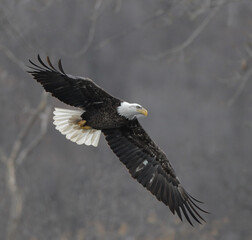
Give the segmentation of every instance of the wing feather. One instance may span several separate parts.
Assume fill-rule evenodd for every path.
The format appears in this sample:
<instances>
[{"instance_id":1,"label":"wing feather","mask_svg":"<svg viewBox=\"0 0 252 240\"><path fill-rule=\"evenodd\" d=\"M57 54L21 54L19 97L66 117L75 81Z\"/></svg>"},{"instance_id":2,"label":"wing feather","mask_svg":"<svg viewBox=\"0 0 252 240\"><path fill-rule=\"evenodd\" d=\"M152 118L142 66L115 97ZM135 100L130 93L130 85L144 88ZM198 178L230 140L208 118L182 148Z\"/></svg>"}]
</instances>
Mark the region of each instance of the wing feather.
<instances>
[{"instance_id":1,"label":"wing feather","mask_svg":"<svg viewBox=\"0 0 252 240\"><path fill-rule=\"evenodd\" d=\"M62 66L61 60L59 60L58 65L58 71L53 65L49 57L46 58L48 65L44 63L38 54L38 64L30 60L29 61L31 65L29 67L31 70L27 72L33 76L35 80L41 84L47 92L50 92L53 96L57 98L61 101L72 106L77 107L84 109L91 105L103 104L107 104L109 102L119 102L120 100L113 97L97 85L91 80L87 78L75 77L65 73Z\"/></svg>"},{"instance_id":2,"label":"wing feather","mask_svg":"<svg viewBox=\"0 0 252 240\"><path fill-rule=\"evenodd\" d=\"M169 207L172 213L177 215L182 221L182 212L189 224L193 225L190 216L197 222L205 221L199 213L199 211L207 213L207 212L201 209L196 203L202 203L194 198L185 191L177 177L172 167L164 153L157 147L140 125L137 120L129 122L127 126L120 128L102 130L110 147L120 160L125 164L133 178L134 178L152 193L159 200Z\"/></svg>"}]
</instances>

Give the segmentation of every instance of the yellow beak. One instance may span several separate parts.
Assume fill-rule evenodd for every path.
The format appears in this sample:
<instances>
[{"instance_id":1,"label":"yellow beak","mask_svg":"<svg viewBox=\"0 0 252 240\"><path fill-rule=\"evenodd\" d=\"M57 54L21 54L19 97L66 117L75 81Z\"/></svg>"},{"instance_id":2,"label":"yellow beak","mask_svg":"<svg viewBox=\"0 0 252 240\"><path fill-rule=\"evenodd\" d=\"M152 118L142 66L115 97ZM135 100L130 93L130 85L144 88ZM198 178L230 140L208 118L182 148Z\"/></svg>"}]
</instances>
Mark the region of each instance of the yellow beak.
<instances>
[{"instance_id":1,"label":"yellow beak","mask_svg":"<svg viewBox=\"0 0 252 240\"><path fill-rule=\"evenodd\" d=\"M145 116L146 116L148 115L148 111L144 108L138 110L137 111Z\"/></svg>"}]
</instances>

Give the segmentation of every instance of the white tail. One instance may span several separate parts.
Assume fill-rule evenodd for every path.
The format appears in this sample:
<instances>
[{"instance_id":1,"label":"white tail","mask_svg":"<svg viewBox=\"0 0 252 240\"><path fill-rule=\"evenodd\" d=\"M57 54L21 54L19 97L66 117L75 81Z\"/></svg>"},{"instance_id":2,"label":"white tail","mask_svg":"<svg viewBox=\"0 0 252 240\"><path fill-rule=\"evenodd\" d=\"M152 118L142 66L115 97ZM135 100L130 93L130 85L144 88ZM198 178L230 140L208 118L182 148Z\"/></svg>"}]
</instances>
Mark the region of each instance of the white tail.
<instances>
[{"instance_id":1,"label":"white tail","mask_svg":"<svg viewBox=\"0 0 252 240\"><path fill-rule=\"evenodd\" d=\"M81 116L83 113L83 109L82 111L76 110L72 110L57 108L55 108L54 115L53 120L54 118L54 120L53 124L57 127L55 128L60 131L63 135L66 135L66 138L80 145L83 144L96 146L98 145L101 133L101 130L91 129L86 130L81 128L77 123L82 120Z\"/></svg>"}]
</instances>

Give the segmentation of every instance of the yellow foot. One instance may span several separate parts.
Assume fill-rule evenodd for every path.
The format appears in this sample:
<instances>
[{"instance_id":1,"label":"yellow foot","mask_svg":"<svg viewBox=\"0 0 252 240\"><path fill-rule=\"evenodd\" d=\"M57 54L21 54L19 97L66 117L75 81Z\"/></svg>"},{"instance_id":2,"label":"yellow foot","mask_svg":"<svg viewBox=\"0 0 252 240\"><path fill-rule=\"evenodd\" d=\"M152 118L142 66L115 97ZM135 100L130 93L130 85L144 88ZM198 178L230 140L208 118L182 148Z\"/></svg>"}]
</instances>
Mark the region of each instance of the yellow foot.
<instances>
[{"instance_id":1,"label":"yellow foot","mask_svg":"<svg viewBox=\"0 0 252 240\"><path fill-rule=\"evenodd\" d=\"M82 120L76 123L81 127L85 127L84 126L86 122L86 120Z\"/></svg>"},{"instance_id":2,"label":"yellow foot","mask_svg":"<svg viewBox=\"0 0 252 240\"><path fill-rule=\"evenodd\" d=\"M87 130L91 129L92 127L84 125L86 124L86 120L82 120L78 122L77 123L82 129Z\"/></svg>"}]
</instances>

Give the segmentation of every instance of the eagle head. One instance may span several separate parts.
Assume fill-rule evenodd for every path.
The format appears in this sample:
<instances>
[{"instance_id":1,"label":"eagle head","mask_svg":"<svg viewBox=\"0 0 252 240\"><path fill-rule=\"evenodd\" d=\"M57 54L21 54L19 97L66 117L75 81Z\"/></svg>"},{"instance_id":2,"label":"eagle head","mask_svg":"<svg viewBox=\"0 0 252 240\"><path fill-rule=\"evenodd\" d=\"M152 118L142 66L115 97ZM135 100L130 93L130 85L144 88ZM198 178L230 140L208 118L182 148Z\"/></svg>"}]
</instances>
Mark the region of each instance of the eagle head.
<instances>
[{"instance_id":1,"label":"eagle head","mask_svg":"<svg viewBox=\"0 0 252 240\"><path fill-rule=\"evenodd\" d=\"M148 111L139 104L135 103L130 103L123 101L119 107L117 107L117 111L119 115L123 116L128 119L131 120L137 117L143 116L147 116L148 115Z\"/></svg>"}]
</instances>

